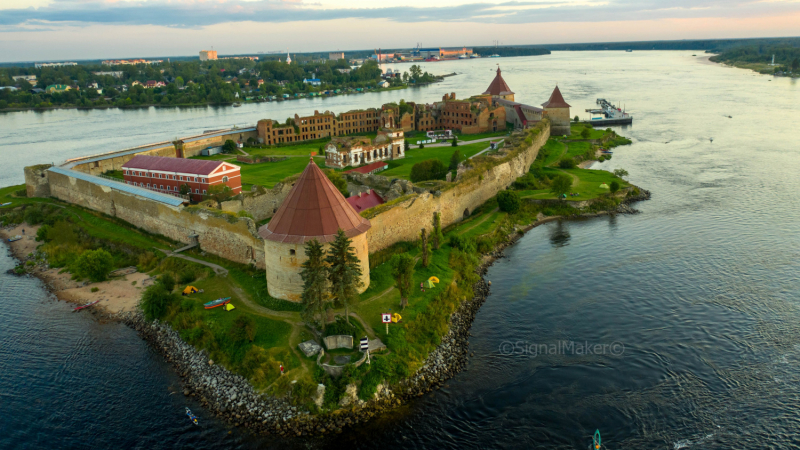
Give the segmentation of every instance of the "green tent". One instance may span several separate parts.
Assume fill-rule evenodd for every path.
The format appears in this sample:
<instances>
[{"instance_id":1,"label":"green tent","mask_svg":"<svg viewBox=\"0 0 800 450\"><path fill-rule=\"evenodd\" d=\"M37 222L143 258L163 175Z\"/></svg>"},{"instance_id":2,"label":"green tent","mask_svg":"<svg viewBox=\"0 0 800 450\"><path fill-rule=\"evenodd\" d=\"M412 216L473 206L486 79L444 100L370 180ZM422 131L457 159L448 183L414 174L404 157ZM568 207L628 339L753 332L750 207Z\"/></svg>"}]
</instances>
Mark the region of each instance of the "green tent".
<instances>
[{"instance_id":1,"label":"green tent","mask_svg":"<svg viewBox=\"0 0 800 450\"><path fill-rule=\"evenodd\" d=\"M435 284L430 280L426 280L424 283L425 288L435 288Z\"/></svg>"}]
</instances>

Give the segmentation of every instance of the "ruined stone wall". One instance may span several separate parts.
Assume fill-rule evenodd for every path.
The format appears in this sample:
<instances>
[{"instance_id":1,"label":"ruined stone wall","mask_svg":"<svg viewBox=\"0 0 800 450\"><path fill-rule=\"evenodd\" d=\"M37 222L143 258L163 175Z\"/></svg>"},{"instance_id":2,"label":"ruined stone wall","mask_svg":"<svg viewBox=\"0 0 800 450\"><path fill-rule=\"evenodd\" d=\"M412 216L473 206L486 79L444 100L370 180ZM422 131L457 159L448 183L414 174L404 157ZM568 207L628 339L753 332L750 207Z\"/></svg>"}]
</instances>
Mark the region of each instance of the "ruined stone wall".
<instances>
[{"instance_id":1,"label":"ruined stone wall","mask_svg":"<svg viewBox=\"0 0 800 450\"><path fill-rule=\"evenodd\" d=\"M50 190L49 181L47 177L47 169L52 166L48 164L24 167L24 172L27 197L50 197L51 193Z\"/></svg>"},{"instance_id":2,"label":"ruined stone wall","mask_svg":"<svg viewBox=\"0 0 800 450\"><path fill-rule=\"evenodd\" d=\"M206 210L198 207L183 208L171 206L107 187L53 172L47 172L50 192L53 197L119 218L137 227L188 244L190 235L197 234L201 249L229 260L245 264L255 263L259 268L264 268L263 244L256 233L255 223L249 218L229 218L225 213Z\"/></svg>"},{"instance_id":3,"label":"ruined stone wall","mask_svg":"<svg viewBox=\"0 0 800 450\"><path fill-rule=\"evenodd\" d=\"M221 203L222 210L237 213L243 210L251 214L256 222L272 217L277 210L292 188L293 184L289 183L284 184L279 182L271 189L268 190L257 185L253 191L245 192L238 198Z\"/></svg>"},{"instance_id":4,"label":"ruined stone wall","mask_svg":"<svg viewBox=\"0 0 800 450\"><path fill-rule=\"evenodd\" d=\"M165 143L164 145L154 148L149 148L140 152L132 153L116 156L112 154L105 159L98 161L83 163L78 162L71 169L92 175L102 174L108 171L115 170L122 170L122 166L129 161L135 156L139 155L143 155L167 157L177 157L175 146L171 143Z\"/></svg>"},{"instance_id":5,"label":"ruined stone wall","mask_svg":"<svg viewBox=\"0 0 800 450\"><path fill-rule=\"evenodd\" d=\"M187 158L200 155L202 150L209 147L221 146L228 140L232 140L237 143L240 140L244 142L251 137L258 138L258 131L247 131L231 130L231 132L223 135L205 138L190 142L185 142L180 145L183 157Z\"/></svg>"},{"instance_id":6,"label":"ruined stone wall","mask_svg":"<svg viewBox=\"0 0 800 450\"><path fill-rule=\"evenodd\" d=\"M443 192L437 196L429 192L414 195L369 219L372 225L367 234L370 251L375 252L401 241L413 241L417 239L422 228L432 231L433 212L440 212L443 227L461 221L478 207L502 190L507 188L514 180L526 173L550 135L549 125L545 127L533 140L527 150L521 152L513 159L485 171L481 174L459 182L453 188Z\"/></svg>"}]
</instances>

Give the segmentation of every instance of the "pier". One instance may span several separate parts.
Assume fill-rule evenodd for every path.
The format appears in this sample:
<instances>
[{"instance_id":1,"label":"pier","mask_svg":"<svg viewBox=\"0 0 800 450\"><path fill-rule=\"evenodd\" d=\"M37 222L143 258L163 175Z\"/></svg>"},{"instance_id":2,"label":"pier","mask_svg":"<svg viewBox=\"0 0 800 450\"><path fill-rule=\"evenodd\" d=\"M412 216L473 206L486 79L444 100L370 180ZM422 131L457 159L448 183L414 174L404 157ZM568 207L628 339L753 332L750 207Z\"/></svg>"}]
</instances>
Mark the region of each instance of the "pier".
<instances>
[{"instance_id":1,"label":"pier","mask_svg":"<svg viewBox=\"0 0 800 450\"><path fill-rule=\"evenodd\" d=\"M598 98L595 103L600 107L595 109L586 109L585 111L593 115L600 115L603 117L592 117L587 123L595 127L599 126L632 124L633 118L631 115L625 112L620 108L607 101L606 99Z\"/></svg>"}]
</instances>

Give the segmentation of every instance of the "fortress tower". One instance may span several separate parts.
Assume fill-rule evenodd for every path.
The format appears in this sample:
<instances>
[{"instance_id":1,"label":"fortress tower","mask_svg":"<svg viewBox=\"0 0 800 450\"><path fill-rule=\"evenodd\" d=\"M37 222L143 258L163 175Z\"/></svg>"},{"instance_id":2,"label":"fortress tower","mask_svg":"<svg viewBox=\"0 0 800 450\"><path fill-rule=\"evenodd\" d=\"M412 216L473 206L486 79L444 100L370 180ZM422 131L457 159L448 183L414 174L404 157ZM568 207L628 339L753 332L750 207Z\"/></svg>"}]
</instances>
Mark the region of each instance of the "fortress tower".
<instances>
[{"instance_id":1,"label":"fortress tower","mask_svg":"<svg viewBox=\"0 0 800 450\"><path fill-rule=\"evenodd\" d=\"M551 123L551 135L570 135L570 105L566 103L557 85L548 101L542 104L544 111L544 116L550 119Z\"/></svg>"},{"instance_id":2,"label":"fortress tower","mask_svg":"<svg viewBox=\"0 0 800 450\"><path fill-rule=\"evenodd\" d=\"M299 302L303 291L303 281L300 275L301 264L307 260L305 249L306 243L316 239L322 244L326 253L339 228L344 230L361 262L363 288L359 292L366 290L370 284L368 254L367 231L371 226L369 221L358 214L312 159L295 183L288 195L268 224L260 228L258 233L265 241L266 272L269 293L272 297Z\"/></svg>"},{"instance_id":3,"label":"fortress tower","mask_svg":"<svg viewBox=\"0 0 800 450\"><path fill-rule=\"evenodd\" d=\"M491 95L493 99L500 99L514 101L514 93L509 87L502 77L500 69L498 65L496 76L488 88L482 95Z\"/></svg>"}]
</instances>

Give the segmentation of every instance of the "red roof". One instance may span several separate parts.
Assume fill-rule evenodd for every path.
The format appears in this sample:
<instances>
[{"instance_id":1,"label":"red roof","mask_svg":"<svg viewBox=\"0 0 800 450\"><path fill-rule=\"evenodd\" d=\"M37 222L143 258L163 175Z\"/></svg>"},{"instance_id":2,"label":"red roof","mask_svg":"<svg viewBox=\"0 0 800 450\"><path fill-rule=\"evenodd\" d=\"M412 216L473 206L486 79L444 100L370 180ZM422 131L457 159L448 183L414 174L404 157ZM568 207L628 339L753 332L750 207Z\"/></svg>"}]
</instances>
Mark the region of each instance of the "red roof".
<instances>
[{"instance_id":1,"label":"red roof","mask_svg":"<svg viewBox=\"0 0 800 450\"><path fill-rule=\"evenodd\" d=\"M348 237L353 237L367 231L371 226L369 221L358 214L317 165L312 160L295 183L292 189L269 223L259 229L259 235L265 239L279 242L294 243L305 243L315 239L323 243L333 241L338 230L343 229Z\"/></svg>"},{"instance_id":2,"label":"red roof","mask_svg":"<svg viewBox=\"0 0 800 450\"><path fill-rule=\"evenodd\" d=\"M388 163L380 161L379 162L375 162L367 165L358 167L344 172L345 173L353 172L357 172L363 174L367 174L377 169L384 168L388 167Z\"/></svg>"},{"instance_id":3,"label":"red roof","mask_svg":"<svg viewBox=\"0 0 800 450\"><path fill-rule=\"evenodd\" d=\"M218 161L189 159L141 155L137 155L123 165L123 169L135 169L194 174L203 175L209 175L222 165L232 169L240 169L240 167L226 162Z\"/></svg>"},{"instance_id":4,"label":"red roof","mask_svg":"<svg viewBox=\"0 0 800 450\"><path fill-rule=\"evenodd\" d=\"M548 108L569 108L570 106L564 99L557 85L556 86L548 101L542 104L543 107Z\"/></svg>"},{"instance_id":5,"label":"red roof","mask_svg":"<svg viewBox=\"0 0 800 450\"><path fill-rule=\"evenodd\" d=\"M370 190L367 194L361 194L350 197L346 199L349 204L357 211L360 212L373 207L384 203L384 201L374 190Z\"/></svg>"},{"instance_id":6,"label":"red roof","mask_svg":"<svg viewBox=\"0 0 800 450\"><path fill-rule=\"evenodd\" d=\"M514 94L509 87L502 77L500 68L498 67L496 76L488 88L483 94L498 95L505 95Z\"/></svg>"}]
</instances>

